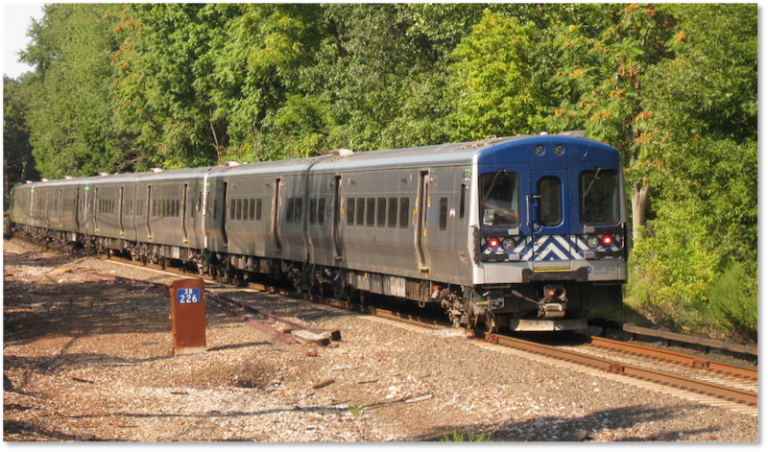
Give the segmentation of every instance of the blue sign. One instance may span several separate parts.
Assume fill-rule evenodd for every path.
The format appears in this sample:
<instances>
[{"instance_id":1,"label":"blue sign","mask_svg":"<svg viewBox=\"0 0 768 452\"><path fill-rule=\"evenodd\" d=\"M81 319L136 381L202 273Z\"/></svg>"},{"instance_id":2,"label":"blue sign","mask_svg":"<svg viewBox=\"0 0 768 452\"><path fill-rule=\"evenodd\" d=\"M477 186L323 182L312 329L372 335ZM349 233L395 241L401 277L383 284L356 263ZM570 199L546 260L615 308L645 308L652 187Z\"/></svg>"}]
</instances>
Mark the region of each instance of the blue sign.
<instances>
[{"instance_id":1,"label":"blue sign","mask_svg":"<svg viewBox=\"0 0 768 452\"><path fill-rule=\"evenodd\" d=\"M189 304L200 303L201 301L200 289L196 288L182 288L177 290L177 302L181 304Z\"/></svg>"}]
</instances>

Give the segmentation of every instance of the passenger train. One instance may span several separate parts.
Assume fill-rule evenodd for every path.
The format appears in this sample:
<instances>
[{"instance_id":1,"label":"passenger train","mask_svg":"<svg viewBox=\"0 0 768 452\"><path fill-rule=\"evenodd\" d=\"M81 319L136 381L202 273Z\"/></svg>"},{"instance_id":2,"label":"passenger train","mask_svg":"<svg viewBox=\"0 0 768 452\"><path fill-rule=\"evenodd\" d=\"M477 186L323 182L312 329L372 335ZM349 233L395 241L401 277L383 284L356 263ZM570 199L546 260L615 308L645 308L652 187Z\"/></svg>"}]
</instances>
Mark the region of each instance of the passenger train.
<instances>
[{"instance_id":1,"label":"passenger train","mask_svg":"<svg viewBox=\"0 0 768 452\"><path fill-rule=\"evenodd\" d=\"M627 277L627 226L622 167L618 151L608 145L567 134L495 138L474 142L355 153L346 149L310 158L186 169L110 175L24 183L14 188L10 215L15 231L40 242L109 253L123 253L141 261L165 265L179 261L221 279L247 278L255 272L288 279L299 291L332 291L336 297L353 299L371 292L409 300L421 306L442 306L455 326L484 327L492 331L504 326L518 332L584 329L588 310L621 310L623 285Z\"/></svg>"}]
</instances>

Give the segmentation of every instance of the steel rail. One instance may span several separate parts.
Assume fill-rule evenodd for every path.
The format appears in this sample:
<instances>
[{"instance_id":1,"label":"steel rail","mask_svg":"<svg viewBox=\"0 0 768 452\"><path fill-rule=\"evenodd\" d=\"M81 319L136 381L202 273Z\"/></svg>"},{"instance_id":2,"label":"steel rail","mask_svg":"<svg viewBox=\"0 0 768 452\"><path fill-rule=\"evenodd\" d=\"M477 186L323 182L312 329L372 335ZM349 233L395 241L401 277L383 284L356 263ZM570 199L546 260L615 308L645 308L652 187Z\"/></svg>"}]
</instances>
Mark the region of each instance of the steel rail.
<instances>
[{"instance_id":1,"label":"steel rail","mask_svg":"<svg viewBox=\"0 0 768 452\"><path fill-rule=\"evenodd\" d=\"M706 369L715 372L756 381L758 378L758 370L704 359L671 351L624 342L599 337L591 336L588 339L590 344L610 350L630 353L641 356L665 360L698 369Z\"/></svg>"},{"instance_id":2,"label":"steel rail","mask_svg":"<svg viewBox=\"0 0 768 452\"><path fill-rule=\"evenodd\" d=\"M758 400L757 393L692 379L664 372L646 369L580 353L500 335L486 333L485 340L489 342L534 353L556 358L599 369L604 371L636 378L651 381L689 391L708 395L756 407Z\"/></svg>"}]
</instances>

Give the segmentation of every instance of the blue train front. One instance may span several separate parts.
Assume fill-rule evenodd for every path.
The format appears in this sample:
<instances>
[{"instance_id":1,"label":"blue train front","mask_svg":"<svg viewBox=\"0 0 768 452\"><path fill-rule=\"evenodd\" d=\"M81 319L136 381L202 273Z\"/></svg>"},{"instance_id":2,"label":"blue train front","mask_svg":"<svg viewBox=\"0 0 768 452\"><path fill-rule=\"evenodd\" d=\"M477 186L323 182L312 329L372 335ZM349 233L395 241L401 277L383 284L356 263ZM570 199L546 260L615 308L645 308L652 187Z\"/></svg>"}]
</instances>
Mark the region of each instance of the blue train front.
<instances>
[{"instance_id":1,"label":"blue train front","mask_svg":"<svg viewBox=\"0 0 768 452\"><path fill-rule=\"evenodd\" d=\"M475 176L477 224L471 227L475 251L475 287L469 311L486 310L472 316L485 319L490 328L508 325L512 330L541 331L580 329L586 326L585 312L602 309L621 309L623 284L626 280L626 211L620 154L612 147L589 140L553 135L524 138L485 149L476 154Z\"/></svg>"}]
</instances>

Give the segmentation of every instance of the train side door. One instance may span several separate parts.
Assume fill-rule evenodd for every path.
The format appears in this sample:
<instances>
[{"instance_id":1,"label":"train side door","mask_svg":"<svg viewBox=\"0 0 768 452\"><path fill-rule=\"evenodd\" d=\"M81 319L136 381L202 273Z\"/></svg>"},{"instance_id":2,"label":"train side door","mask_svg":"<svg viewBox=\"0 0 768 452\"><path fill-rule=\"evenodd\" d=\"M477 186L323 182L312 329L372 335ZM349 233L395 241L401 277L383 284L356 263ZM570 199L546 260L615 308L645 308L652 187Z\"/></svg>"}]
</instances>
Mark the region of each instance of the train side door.
<instances>
[{"instance_id":1,"label":"train side door","mask_svg":"<svg viewBox=\"0 0 768 452\"><path fill-rule=\"evenodd\" d=\"M572 251L570 236L570 222L567 216L567 202L569 198L568 188L568 173L566 169L557 169L539 170L533 169L531 173L531 185L528 197L528 225L530 229L530 245L532 252L533 268L556 270L570 270L570 262Z\"/></svg>"},{"instance_id":2,"label":"train side door","mask_svg":"<svg viewBox=\"0 0 768 452\"><path fill-rule=\"evenodd\" d=\"M87 236L93 234L94 228L94 204L90 186L85 186L84 193L84 202L83 209L85 224L85 232Z\"/></svg>"},{"instance_id":3,"label":"train side door","mask_svg":"<svg viewBox=\"0 0 768 452\"><path fill-rule=\"evenodd\" d=\"M335 255L334 262L340 262L343 258L343 251L341 243L341 232L342 216L341 207L342 199L341 195L342 185L342 175L336 175L334 179L333 215L332 238Z\"/></svg>"},{"instance_id":4,"label":"train side door","mask_svg":"<svg viewBox=\"0 0 768 452\"><path fill-rule=\"evenodd\" d=\"M417 222L415 230L415 238L414 238L418 261L419 270L425 272L429 272L429 263L425 245L426 238L428 230L428 219L430 203L429 190L430 175L429 171L421 171L419 174L419 183L416 201L417 217Z\"/></svg>"},{"instance_id":5,"label":"train side door","mask_svg":"<svg viewBox=\"0 0 768 452\"><path fill-rule=\"evenodd\" d=\"M119 188L119 193L118 216L118 220L120 231L120 236L125 236L124 215L125 190L124 185Z\"/></svg>"},{"instance_id":6,"label":"train side door","mask_svg":"<svg viewBox=\"0 0 768 452\"><path fill-rule=\"evenodd\" d=\"M81 191L79 187L76 190L74 205L74 212L75 230L80 232L80 213L81 209L80 207Z\"/></svg>"},{"instance_id":7,"label":"train side door","mask_svg":"<svg viewBox=\"0 0 768 452\"><path fill-rule=\"evenodd\" d=\"M280 204L281 188L282 182L281 178L277 178L274 182L271 212L271 233L273 237L276 252L279 253L282 251L282 240L280 232L280 226L279 222L280 216Z\"/></svg>"}]
</instances>

